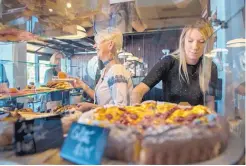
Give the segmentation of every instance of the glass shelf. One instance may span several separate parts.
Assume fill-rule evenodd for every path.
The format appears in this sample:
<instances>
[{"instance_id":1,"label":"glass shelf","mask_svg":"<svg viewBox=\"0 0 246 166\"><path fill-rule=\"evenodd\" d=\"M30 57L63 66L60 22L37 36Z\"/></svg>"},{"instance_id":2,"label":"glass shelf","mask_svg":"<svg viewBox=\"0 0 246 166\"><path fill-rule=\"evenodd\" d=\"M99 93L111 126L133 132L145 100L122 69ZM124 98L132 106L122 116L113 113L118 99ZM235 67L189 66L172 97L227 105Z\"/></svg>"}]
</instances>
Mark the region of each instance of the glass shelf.
<instances>
[{"instance_id":1,"label":"glass shelf","mask_svg":"<svg viewBox=\"0 0 246 166\"><path fill-rule=\"evenodd\" d=\"M49 64L43 63L38 63L23 61L17 61L5 60L1 60L0 58L0 64L7 64L20 63L30 65L36 66L35 65L39 66L40 65L48 67L56 67L56 65ZM82 66L71 65L73 66L69 66L72 67L80 67Z\"/></svg>"},{"instance_id":2,"label":"glass shelf","mask_svg":"<svg viewBox=\"0 0 246 166\"><path fill-rule=\"evenodd\" d=\"M9 100L22 97L29 97L41 94L47 94L55 92L70 91L75 89L79 89L77 88L72 88L68 89L56 89L47 91L43 91L29 92L24 92L23 90L18 93L14 93L4 94L5 95L1 94L4 95L0 97L0 101L3 100Z\"/></svg>"},{"instance_id":3,"label":"glass shelf","mask_svg":"<svg viewBox=\"0 0 246 166\"><path fill-rule=\"evenodd\" d=\"M37 63L22 61L17 61L5 60L1 60L0 58L0 64L7 64L20 63L30 65L32 65L37 66L35 65L39 66L40 65L50 67L55 67L56 65L41 63Z\"/></svg>"}]
</instances>

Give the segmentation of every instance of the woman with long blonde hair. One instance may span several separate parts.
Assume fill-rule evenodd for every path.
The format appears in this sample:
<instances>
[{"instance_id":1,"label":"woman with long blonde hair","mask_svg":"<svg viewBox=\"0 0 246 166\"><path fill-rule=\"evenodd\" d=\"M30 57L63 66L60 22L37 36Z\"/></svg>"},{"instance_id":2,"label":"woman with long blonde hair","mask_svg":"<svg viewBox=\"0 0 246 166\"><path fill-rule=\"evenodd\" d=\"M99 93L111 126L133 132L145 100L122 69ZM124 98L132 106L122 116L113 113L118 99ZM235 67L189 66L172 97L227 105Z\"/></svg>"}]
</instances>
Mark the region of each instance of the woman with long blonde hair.
<instances>
[{"instance_id":1,"label":"woman with long blonde hair","mask_svg":"<svg viewBox=\"0 0 246 166\"><path fill-rule=\"evenodd\" d=\"M214 100L217 76L217 68L210 58L204 55L212 50L214 41L213 34L213 29L209 22L204 19L198 19L194 24L186 26L183 30L180 37L179 46L178 50L168 56L164 58L155 65L145 78L139 85L135 87L132 93L132 98L131 100L132 104L140 103L144 95L160 81L162 81L163 85L163 89L164 101L169 102L178 103L183 102L187 102L192 105L205 104L214 110Z\"/></svg>"}]
</instances>

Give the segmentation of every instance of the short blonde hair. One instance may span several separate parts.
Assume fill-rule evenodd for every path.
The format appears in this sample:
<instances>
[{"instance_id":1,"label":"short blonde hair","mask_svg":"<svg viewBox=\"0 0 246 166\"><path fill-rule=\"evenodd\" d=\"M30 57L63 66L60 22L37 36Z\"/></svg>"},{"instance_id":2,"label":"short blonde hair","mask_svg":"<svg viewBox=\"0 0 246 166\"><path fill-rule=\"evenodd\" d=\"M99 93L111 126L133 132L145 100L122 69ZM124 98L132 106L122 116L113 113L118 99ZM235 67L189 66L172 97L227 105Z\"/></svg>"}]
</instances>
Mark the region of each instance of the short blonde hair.
<instances>
[{"instance_id":1,"label":"short blonde hair","mask_svg":"<svg viewBox=\"0 0 246 166\"><path fill-rule=\"evenodd\" d=\"M204 55L207 53L211 52L212 48L213 50L214 39L213 32L214 34L213 28L209 22L207 20L203 19L198 19L194 24L186 26L183 30L180 37L179 43L179 47L178 51L175 51L172 55L177 54L178 57L180 61L179 68L179 76L188 83L189 83L189 78L188 74L187 67L185 52L185 38L187 34L188 31L192 29L198 29L206 41L206 43L203 56L202 64L199 68L199 81L200 87L203 93L207 91L209 83L211 77L211 73L212 59L205 56ZM182 74L181 70L183 70L184 76Z\"/></svg>"},{"instance_id":2,"label":"short blonde hair","mask_svg":"<svg viewBox=\"0 0 246 166\"><path fill-rule=\"evenodd\" d=\"M63 59L65 57L63 53L58 51L57 51L51 56L50 60L50 64L55 64L55 59L56 61L57 56L61 56Z\"/></svg>"},{"instance_id":3,"label":"short blonde hair","mask_svg":"<svg viewBox=\"0 0 246 166\"><path fill-rule=\"evenodd\" d=\"M111 28L109 28L102 30L96 34L95 39L96 44L101 43L103 41L108 40L112 40L114 42L116 50L116 53L122 49L123 43L123 36L120 30L119 29L110 27Z\"/></svg>"}]
</instances>

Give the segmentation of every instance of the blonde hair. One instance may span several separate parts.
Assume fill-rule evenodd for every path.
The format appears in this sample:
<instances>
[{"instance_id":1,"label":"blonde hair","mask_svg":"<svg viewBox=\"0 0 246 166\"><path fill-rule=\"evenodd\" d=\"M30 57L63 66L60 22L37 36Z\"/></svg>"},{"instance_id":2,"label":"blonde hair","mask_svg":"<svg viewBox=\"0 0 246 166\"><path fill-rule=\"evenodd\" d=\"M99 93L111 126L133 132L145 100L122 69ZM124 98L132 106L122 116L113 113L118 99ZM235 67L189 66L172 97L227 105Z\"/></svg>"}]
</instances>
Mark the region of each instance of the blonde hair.
<instances>
[{"instance_id":1,"label":"blonde hair","mask_svg":"<svg viewBox=\"0 0 246 166\"><path fill-rule=\"evenodd\" d=\"M57 56L58 55L62 56L63 59L65 57L63 53L58 51L57 51L51 56L50 60L50 64L55 64L55 63Z\"/></svg>"},{"instance_id":2,"label":"blonde hair","mask_svg":"<svg viewBox=\"0 0 246 166\"><path fill-rule=\"evenodd\" d=\"M179 49L172 53L172 55L179 59L179 76L189 84L189 78L188 74L187 67L185 52L185 39L187 32L191 29L198 29L206 41L203 56L202 65L200 65L199 70L199 81L200 87L203 93L205 93L208 89L209 83L211 76L211 71L212 59L205 56L204 57L205 54L210 52L213 48L214 39L213 34L213 29L209 22L204 19L198 19L194 24L186 26L183 30L180 37L179 44ZM183 70L184 75L183 77L182 72Z\"/></svg>"},{"instance_id":3,"label":"blonde hair","mask_svg":"<svg viewBox=\"0 0 246 166\"><path fill-rule=\"evenodd\" d=\"M113 53L114 55L112 56L116 56L118 51L119 52L122 48L123 44L123 36L120 30L115 28L110 27L110 28L105 29L100 31L95 37L95 42L97 43L101 43L102 41L111 40L113 41L115 45L115 49Z\"/></svg>"}]
</instances>

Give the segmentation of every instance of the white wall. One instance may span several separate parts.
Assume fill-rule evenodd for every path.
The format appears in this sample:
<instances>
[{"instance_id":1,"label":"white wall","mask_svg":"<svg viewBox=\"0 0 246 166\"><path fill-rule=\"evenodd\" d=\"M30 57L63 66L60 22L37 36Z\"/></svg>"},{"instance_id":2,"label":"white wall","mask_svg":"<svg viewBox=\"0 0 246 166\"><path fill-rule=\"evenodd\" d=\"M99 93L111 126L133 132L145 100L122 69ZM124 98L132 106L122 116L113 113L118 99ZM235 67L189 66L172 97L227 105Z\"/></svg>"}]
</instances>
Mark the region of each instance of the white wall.
<instances>
[{"instance_id":1,"label":"white wall","mask_svg":"<svg viewBox=\"0 0 246 166\"><path fill-rule=\"evenodd\" d=\"M14 67L13 65L14 74L14 78L15 86L17 87L24 88L27 84L27 65L29 65L29 64L24 62L26 62L26 54L27 56L26 47L26 43L19 43L17 44L13 44L13 53L12 55L13 61L19 62L20 63L15 63Z\"/></svg>"},{"instance_id":2,"label":"white wall","mask_svg":"<svg viewBox=\"0 0 246 166\"><path fill-rule=\"evenodd\" d=\"M16 61L21 61L25 62L26 60L26 43L18 43L14 44L10 43L1 43L0 48L0 60L8 60L8 62L5 62L3 63L6 71L7 77L9 81L10 85L10 87L19 87L24 88L26 85L27 81L27 70L26 68L27 64L25 63L19 63Z\"/></svg>"}]
</instances>

